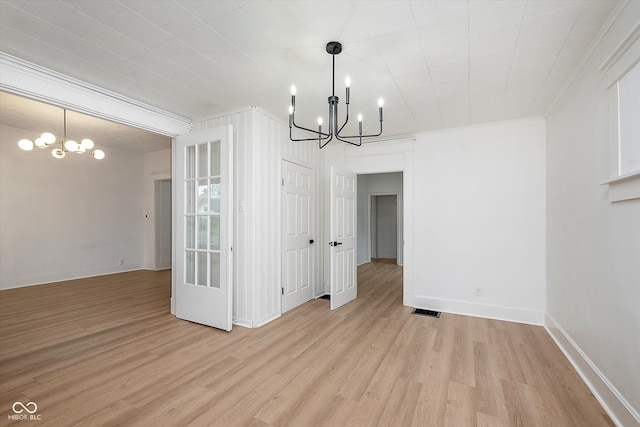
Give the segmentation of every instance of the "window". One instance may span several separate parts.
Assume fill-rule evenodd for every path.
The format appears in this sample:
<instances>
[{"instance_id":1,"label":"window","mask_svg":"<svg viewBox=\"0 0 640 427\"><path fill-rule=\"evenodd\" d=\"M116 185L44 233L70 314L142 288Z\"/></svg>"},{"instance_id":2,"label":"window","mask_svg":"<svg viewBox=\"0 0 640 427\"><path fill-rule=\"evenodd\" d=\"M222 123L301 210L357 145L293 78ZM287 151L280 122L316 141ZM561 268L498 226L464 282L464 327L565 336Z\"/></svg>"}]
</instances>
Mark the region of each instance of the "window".
<instances>
[{"instance_id":1,"label":"window","mask_svg":"<svg viewBox=\"0 0 640 427\"><path fill-rule=\"evenodd\" d=\"M609 179L605 182L609 187L609 199L613 202L640 198L640 25L638 25L608 58L600 68L606 72L609 95L610 117L610 156Z\"/></svg>"}]
</instances>

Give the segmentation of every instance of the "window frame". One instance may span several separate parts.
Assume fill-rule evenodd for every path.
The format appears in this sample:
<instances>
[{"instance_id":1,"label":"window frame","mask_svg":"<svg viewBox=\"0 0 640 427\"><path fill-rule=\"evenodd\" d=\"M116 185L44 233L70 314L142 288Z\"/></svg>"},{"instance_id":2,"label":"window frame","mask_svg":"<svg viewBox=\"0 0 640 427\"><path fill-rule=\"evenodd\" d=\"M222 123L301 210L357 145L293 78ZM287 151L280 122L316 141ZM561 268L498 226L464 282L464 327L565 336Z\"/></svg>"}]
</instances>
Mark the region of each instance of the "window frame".
<instances>
[{"instance_id":1,"label":"window frame","mask_svg":"<svg viewBox=\"0 0 640 427\"><path fill-rule=\"evenodd\" d=\"M599 70L606 72L606 88L608 92L609 104L609 146L610 150L609 163L609 177L603 184L609 186L609 201L614 202L640 198L640 169L624 174L620 173L621 158L619 134L619 82L630 70L640 62L640 24L638 24L618 46L602 65Z\"/></svg>"}]
</instances>

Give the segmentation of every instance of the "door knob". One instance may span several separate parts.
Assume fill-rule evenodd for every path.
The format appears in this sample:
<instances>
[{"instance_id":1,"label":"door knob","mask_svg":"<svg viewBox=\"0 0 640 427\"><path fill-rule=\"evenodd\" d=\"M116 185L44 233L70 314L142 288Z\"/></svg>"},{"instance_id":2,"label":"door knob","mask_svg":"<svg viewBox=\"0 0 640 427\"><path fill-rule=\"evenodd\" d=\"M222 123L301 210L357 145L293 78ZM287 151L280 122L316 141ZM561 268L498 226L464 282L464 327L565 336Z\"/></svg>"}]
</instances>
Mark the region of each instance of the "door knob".
<instances>
[{"instance_id":1,"label":"door knob","mask_svg":"<svg viewBox=\"0 0 640 427\"><path fill-rule=\"evenodd\" d=\"M344 244L341 242L333 241L335 242L330 242L329 245L332 246L338 246Z\"/></svg>"},{"instance_id":2,"label":"door knob","mask_svg":"<svg viewBox=\"0 0 640 427\"><path fill-rule=\"evenodd\" d=\"M309 241L310 244L313 244L314 242L313 238L312 240L311 238Z\"/></svg>"}]
</instances>

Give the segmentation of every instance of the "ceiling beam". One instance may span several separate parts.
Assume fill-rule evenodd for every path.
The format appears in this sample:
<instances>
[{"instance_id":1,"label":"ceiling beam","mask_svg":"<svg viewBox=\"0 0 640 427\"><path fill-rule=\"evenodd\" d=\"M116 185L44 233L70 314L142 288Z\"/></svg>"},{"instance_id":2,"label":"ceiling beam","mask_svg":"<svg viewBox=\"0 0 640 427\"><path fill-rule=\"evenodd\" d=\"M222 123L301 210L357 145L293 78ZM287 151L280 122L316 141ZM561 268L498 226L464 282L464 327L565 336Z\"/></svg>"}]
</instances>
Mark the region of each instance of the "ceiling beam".
<instances>
[{"instance_id":1,"label":"ceiling beam","mask_svg":"<svg viewBox=\"0 0 640 427\"><path fill-rule=\"evenodd\" d=\"M0 90L23 96L57 106L89 115L172 137L182 134L190 133L193 129L193 122L189 119L154 107L116 93L65 75L4 53L0 51Z\"/></svg>"}]
</instances>

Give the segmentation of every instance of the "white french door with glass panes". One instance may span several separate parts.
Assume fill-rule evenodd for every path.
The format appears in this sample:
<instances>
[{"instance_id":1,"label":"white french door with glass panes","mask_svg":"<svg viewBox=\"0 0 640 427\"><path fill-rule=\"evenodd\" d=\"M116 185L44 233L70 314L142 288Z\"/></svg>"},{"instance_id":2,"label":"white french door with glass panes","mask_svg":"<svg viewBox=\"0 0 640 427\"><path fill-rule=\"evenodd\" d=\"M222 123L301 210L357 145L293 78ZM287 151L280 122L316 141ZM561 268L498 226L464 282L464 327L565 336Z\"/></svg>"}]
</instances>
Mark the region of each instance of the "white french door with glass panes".
<instances>
[{"instance_id":1,"label":"white french door with glass panes","mask_svg":"<svg viewBox=\"0 0 640 427\"><path fill-rule=\"evenodd\" d=\"M176 137L176 150L176 220L176 317L229 331L232 327L232 190L232 129L230 125Z\"/></svg>"}]
</instances>

